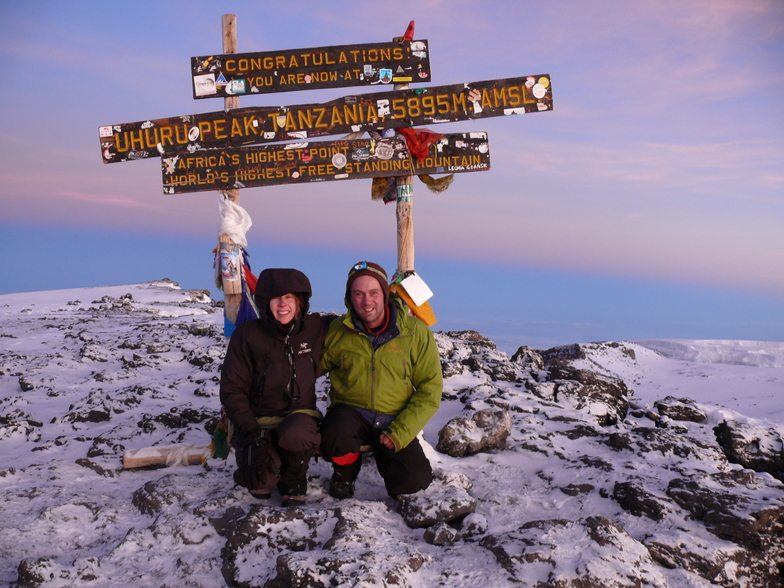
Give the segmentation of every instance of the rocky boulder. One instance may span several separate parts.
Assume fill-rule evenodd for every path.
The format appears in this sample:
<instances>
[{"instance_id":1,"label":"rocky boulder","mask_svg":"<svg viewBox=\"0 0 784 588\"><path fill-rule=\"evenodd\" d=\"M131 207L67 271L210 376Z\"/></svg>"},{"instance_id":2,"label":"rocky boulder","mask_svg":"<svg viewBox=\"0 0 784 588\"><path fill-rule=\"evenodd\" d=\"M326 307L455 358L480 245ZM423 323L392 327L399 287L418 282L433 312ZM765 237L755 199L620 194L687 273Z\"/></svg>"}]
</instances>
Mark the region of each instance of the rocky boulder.
<instances>
[{"instance_id":1,"label":"rocky boulder","mask_svg":"<svg viewBox=\"0 0 784 588\"><path fill-rule=\"evenodd\" d=\"M755 426L735 421L725 421L713 428L717 440L728 460L758 472L766 472L784 482L784 432L778 428Z\"/></svg>"},{"instance_id":2,"label":"rocky boulder","mask_svg":"<svg viewBox=\"0 0 784 588\"><path fill-rule=\"evenodd\" d=\"M493 409L489 408L475 412L470 418L462 417L456 417L450 420L439 432L439 439L435 449L453 457L462 457L482 452L491 452L503 449L512 428L512 419L508 412L499 408Z\"/></svg>"}]
</instances>

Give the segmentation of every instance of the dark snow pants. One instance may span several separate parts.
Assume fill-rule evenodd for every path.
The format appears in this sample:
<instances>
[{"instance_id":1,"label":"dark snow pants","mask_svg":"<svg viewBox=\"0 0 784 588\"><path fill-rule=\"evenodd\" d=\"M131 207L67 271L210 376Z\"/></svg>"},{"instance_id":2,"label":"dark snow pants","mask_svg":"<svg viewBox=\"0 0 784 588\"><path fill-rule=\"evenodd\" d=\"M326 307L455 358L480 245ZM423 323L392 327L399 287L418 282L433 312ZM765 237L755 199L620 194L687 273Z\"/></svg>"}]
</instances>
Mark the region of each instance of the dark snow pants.
<instances>
[{"instance_id":1,"label":"dark snow pants","mask_svg":"<svg viewBox=\"0 0 784 588\"><path fill-rule=\"evenodd\" d=\"M309 415L301 413L293 413L280 422L274 430L267 431L269 442L266 446L267 458L264 464L257 464L260 469L255 478L259 483L247 489L260 493L269 492L275 485L283 496L301 496L306 494L307 486L306 476L311 456L317 451L320 443L320 436L316 419ZM238 468L246 467L248 449L237 448L236 455ZM239 482L237 475L234 480Z\"/></svg>"},{"instance_id":2,"label":"dark snow pants","mask_svg":"<svg viewBox=\"0 0 784 588\"><path fill-rule=\"evenodd\" d=\"M360 452L362 445L369 445L372 449L379 473L384 480L386 489L390 496L395 497L400 494L410 494L428 487L432 480L432 468L419 442L416 438L398 453L381 444L379 438L382 431L376 428L351 406L343 404L335 404L329 408L321 424L321 448L323 456L327 461L333 462L333 472L346 482L356 480L362 465ZM345 457L351 454L359 455L353 462L342 465L335 464L333 457L345 463Z\"/></svg>"}]
</instances>

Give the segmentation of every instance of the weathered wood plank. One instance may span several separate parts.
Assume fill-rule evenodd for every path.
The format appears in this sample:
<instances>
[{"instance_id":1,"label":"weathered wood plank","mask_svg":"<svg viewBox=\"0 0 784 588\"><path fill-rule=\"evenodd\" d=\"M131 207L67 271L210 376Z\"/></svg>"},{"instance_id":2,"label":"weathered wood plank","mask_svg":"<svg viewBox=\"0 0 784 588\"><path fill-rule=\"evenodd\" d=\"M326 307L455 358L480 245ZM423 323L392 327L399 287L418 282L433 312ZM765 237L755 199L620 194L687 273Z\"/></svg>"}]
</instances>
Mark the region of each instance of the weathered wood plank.
<instances>
[{"instance_id":1,"label":"weathered wood plank","mask_svg":"<svg viewBox=\"0 0 784 588\"><path fill-rule=\"evenodd\" d=\"M119 162L175 154L185 150L193 152L207 148L218 148L285 141L389 128L409 127L553 110L552 87L548 73L540 75L459 84L348 96L324 103L274 107L248 107L231 110L104 126L99 129L103 163Z\"/></svg>"},{"instance_id":2,"label":"weathered wood plank","mask_svg":"<svg viewBox=\"0 0 784 588\"><path fill-rule=\"evenodd\" d=\"M202 56L191 58L191 72L193 95L195 99L222 97L241 94L255 94L315 89L380 85L396 83L427 82L431 81L428 40L408 41L313 48L267 52Z\"/></svg>"},{"instance_id":3,"label":"weathered wood plank","mask_svg":"<svg viewBox=\"0 0 784 588\"><path fill-rule=\"evenodd\" d=\"M445 134L443 139L431 146L429 156L421 161L411 158L402 137L374 139L345 140L203 150L193 153L186 151L162 157L163 193L177 193L350 179L412 175L454 173L489 170L490 166L487 132Z\"/></svg>"}]
</instances>

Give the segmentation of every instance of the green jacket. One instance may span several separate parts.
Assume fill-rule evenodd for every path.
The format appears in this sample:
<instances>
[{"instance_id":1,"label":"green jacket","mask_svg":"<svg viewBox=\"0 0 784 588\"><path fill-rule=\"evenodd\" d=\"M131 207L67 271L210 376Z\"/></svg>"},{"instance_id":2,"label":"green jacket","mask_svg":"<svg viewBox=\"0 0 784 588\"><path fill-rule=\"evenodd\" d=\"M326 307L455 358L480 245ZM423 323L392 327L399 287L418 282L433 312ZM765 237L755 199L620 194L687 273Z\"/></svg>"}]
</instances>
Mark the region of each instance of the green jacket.
<instances>
[{"instance_id":1,"label":"green jacket","mask_svg":"<svg viewBox=\"0 0 784 588\"><path fill-rule=\"evenodd\" d=\"M403 449L414 439L439 408L443 387L440 357L432 332L420 319L406 314L406 309L399 297L392 295L389 303L398 305L397 324L401 334L374 350L367 335L356 329L350 309L341 319L333 321L327 333L321 363L321 371L330 373L330 397L333 403L344 403L384 414L397 416L384 433L394 441L396 451Z\"/></svg>"}]
</instances>

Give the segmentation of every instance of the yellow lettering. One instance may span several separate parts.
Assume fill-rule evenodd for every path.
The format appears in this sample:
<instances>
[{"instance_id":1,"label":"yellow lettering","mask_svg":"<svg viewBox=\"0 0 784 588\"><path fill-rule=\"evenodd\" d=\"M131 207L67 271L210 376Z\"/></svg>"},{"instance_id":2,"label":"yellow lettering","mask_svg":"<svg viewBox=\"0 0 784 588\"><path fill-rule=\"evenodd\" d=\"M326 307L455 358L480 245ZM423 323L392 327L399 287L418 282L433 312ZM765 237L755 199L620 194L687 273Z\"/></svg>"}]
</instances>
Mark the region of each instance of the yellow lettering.
<instances>
[{"instance_id":1,"label":"yellow lettering","mask_svg":"<svg viewBox=\"0 0 784 588\"><path fill-rule=\"evenodd\" d=\"M348 63L348 61L345 51L340 51L339 60L338 58L338 63Z\"/></svg>"},{"instance_id":2,"label":"yellow lettering","mask_svg":"<svg viewBox=\"0 0 784 588\"><path fill-rule=\"evenodd\" d=\"M286 115L286 119L285 130L288 131L293 130L297 130L296 122L294 119L293 112L292 114L289 110Z\"/></svg>"},{"instance_id":3,"label":"yellow lettering","mask_svg":"<svg viewBox=\"0 0 784 588\"><path fill-rule=\"evenodd\" d=\"M152 129L153 133L153 137L150 137L150 133L151 129L148 128L144 129L144 133L146 148L150 149L155 148L159 141L158 136L158 132L157 127Z\"/></svg>"},{"instance_id":4,"label":"yellow lettering","mask_svg":"<svg viewBox=\"0 0 784 588\"><path fill-rule=\"evenodd\" d=\"M228 137L225 132L225 128L226 120L219 119L214 121L214 131L216 139L224 139Z\"/></svg>"},{"instance_id":5,"label":"yellow lettering","mask_svg":"<svg viewBox=\"0 0 784 588\"><path fill-rule=\"evenodd\" d=\"M124 152L129 150L127 138L127 134L123 133L122 135L118 134L114 135L115 144L115 148L119 153ZM124 137L125 139L125 145L123 146L121 142Z\"/></svg>"},{"instance_id":6,"label":"yellow lettering","mask_svg":"<svg viewBox=\"0 0 784 588\"><path fill-rule=\"evenodd\" d=\"M200 137L206 138L207 133L211 133L212 129L212 123L209 121L200 121L197 126L198 126L200 133Z\"/></svg>"},{"instance_id":7,"label":"yellow lettering","mask_svg":"<svg viewBox=\"0 0 784 588\"><path fill-rule=\"evenodd\" d=\"M300 129L307 127L308 129L313 127L312 113L309 109L307 110L301 110L297 112L298 118L298 123Z\"/></svg>"},{"instance_id":8,"label":"yellow lettering","mask_svg":"<svg viewBox=\"0 0 784 588\"><path fill-rule=\"evenodd\" d=\"M243 117L244 125L244 135L247 136L258 134L257 128L253 125L254 119L255 118L251 115Z\"/></svg>"},{"instance_id":9,"label":"yellow lettering","mask_svg":"<svg viewBox=\"0 0 784 588\"><path fill-rule=\"evenodd\" d=\"M499 103L505 107L507 103L506 88L502 87L503 88L493 88L493 95L494 107L497 108L499 107Z\"/></svg>"},{"instance_id":10,"label":"yellow lettering","mask_svg":"<svg viewBox=\"0 0 784 588\"><path fill-rule=\"evenodd\" d=\"M493 105L490 99L489 94L486 89L483 89L482 92L481 104L482 108L491 108L494 106Z\"/></svg>"},{"instance_id":11,"label":"yellow lettering","mask_svg":"<svg viewBox=\"0 0 784 588\"><path fill-rule=\"evenodd\" d=\"M225 68L227 72L232 72L236 71L236 60L232 59L227 59L225 63Z\"/></svg>"},{"instance_id":12,"label":"yellow lettering","mask_svg":"<svg viewBox=\"0 0 784 588\"><path fill-rule=\"evenodd\" d=\"M438 106L437 112L440 114L445 114L450 112L450 106L449 97L445 95L436 95L436 102Z\"/></svg>"},{"instance_id":13,"label":"yellow lettering","mask_svg":"<svg viewBox=\"0 0 784 588\"><path fill-rule=\"evenodd\" d=\"M331 125L329 126L334 126L338 124L342 125L343 124L343 120L340 114L338 107L333 107L332 110L332 118Z\"/></svg>"},{"instance_id":14,"label":"yellow lettering","mask_svg":"<svg viewBox=\"0 0 784 588\"><path fill-rule=\"evenodd\" d=\"M161 144L165 146L168 145L172 145L173 143L172 137L174 129L171 127L162 127L160 130L160 140Z\"/></svg>"},{"instance_id":15,"label":"yellow lettering","mask_svg":"<svg viewBox=\"0 0 784 588\"><path fill-rule=\"evenodd\" d=\"M394 118L399 119L406 119L406 110L404 106L404 98L392 99L392 113Z\"/></svg>"},{"instance_id":16,"label":"yellow lettering","mask_svg":"<svg viewBox=\"0 0 784 588\"><path fill-rule=\"evenodd\" d=\"M529 97L528 91L527 87L523 85L521 87L523 94L524 99L524 103L528 104L532 104L536 102L536 101L535 97Z\"/></svg>"},{"instance_id":17,"label":"yellow lettering","mask_svg":"<svg viewBox=\"0 0 784 588\"><path fill-rule=\"evenodd\" d=\"M351 105L347 104L344 107L345 124L355 124L359 122L359 114L358 107L359 105L355 104Z\"/></svg>"},{"instance_id":18,"label":"yellow lettering","mask_svg":"<svg viewBox=\"0 0 784 588\"><path fill-rule=\"evenodd\" d=\"M521 102L521 98L518 86L513 86L508 88L509 105L513 107L519 105Z\"/></svg>"},{"instance_id":19,"label":"yellow lettering","mask_svg":"<svg viewBox=\"0 0 784 588\"><path fill-rule=\"evenodd\" d=\"M452 95L453 111L463 110L463 111L467 110L466 100L466 96L464 92L460 92Z\"/></svg>"},{"instance_id":20,"label":"yellow lettering","mask_svg":"<svg viewBox=\"0 0 784 588\"><path fill-rule=\"evenodd\" d=\"M326 113L326 108L320 107L314 110L318 113L318 117L315 126L318 128L328 128L328 124L322 123L323 118Z\"/></svg>"},{"instance_id":21,"label":"yellow lettering","mask_svg":"<svg viewBox=\"0 0 784 588\"><path fill-rule=\"evenodd\" d=\"M288 67L291 68L295 68L299 67L298 62L295 55L292 55L290 58Z\"/></svg>"},{"instance_id":22,"label":"yellow lettering","mask_svg":"<svg viewBox=\"0 0 784 588\"><path fill-rule=\"evenodd\" d=\"M181 124L175 128L175 139L178 144L187 144L189 141L188 132L188 128L186 124Z\"/></svg>"},{"instance_id":23,"label":"yellow lettering","mask_svg":"<svg viewBox=\"0 0 784 588\"><path fill-rule=\"evenodd\" d=\"M140 129L138 138L136 138L133 131L129 131L128 136L129 134L129 141L131 149L144 149L144 139L142 131Z\"/></svg>"}]
</instances>

